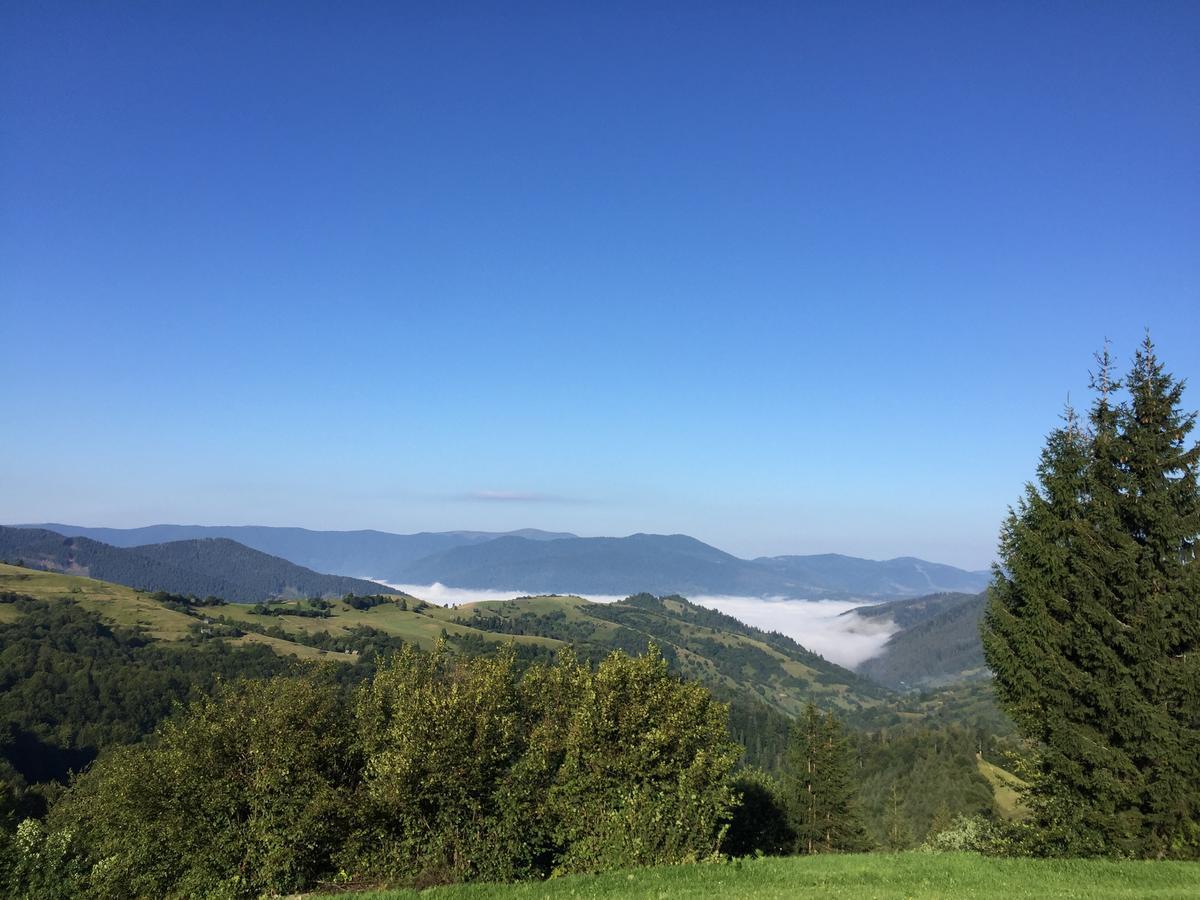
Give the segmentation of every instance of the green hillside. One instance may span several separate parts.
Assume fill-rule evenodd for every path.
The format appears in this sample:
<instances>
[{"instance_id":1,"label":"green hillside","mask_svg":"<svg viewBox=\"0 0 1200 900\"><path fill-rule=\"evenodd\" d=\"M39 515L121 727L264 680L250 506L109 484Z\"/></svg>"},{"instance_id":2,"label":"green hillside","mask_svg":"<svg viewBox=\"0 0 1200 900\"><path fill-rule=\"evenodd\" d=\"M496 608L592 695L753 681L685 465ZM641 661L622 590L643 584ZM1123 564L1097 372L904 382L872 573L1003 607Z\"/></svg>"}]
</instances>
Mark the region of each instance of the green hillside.
<instances>
[{"instance_id":1,"label":"green hillside","mask_svg":"<svg viewBox=\"0 0 1200 900\"><path fill-rule=\"evenodd\" d=\"M196 632L197 618L154 601L150 594L120 585L89 578L41 571L0 563L0 593L9 592L47 601L71 601L86 610L96 613L107 623L141 632L153 639L164 641L181 641ZM308 659L325 658L343 658L306 645L254 633L224 638L231 645L263 644L279 654ZM20 615L12 606L0 606L0 621L15 621Z\"/></svg>"},{"instance_id":2,"label":"green hillside","mask_svg":"<svg viewBox=\"0 0 1200 900\"><path fill-rule=\"evenodd\" d=\"M22 693L10 696L8 722L34 736L3 752L31 781L59 774L108 744L135 739L194 689L206 690L214 674L267 673L306 660L332 662L347 684L368 676L376 660L409 643L428 650L441 640L461 656L485 655L512 643L523 660L545 659L569 645L584 659L597 662L617 648L637 655L655 643L676 673L703 684L729 703L729 732L746 750L745 762L778 772L785 754L791 715L810 700L866 730L859 744L861 804L878 819L894 783L905 786L909 797L904 810L911 842L921 840L940 812L973 813L1003 806L998 785L974 764L981 735L1003 735L1008 729L981 686L919 695L894 695L821 658L782 635L762 631L678 597L635 596L614 604L595 604L577 597L545 596L444 608L405 595L281 601L257 605L211 604L175 595L142 592L97 580L0 564L0 627L0 648L16 661L11 683ZM115 710L114 724L94 733L85 728L92 710L107 708L110 696L138 697L130 685L143 683L145 712ZM52 680L28 679L29 659L57 646ZM33 760L48 753L62 760L42 771ZM85 614L113 629L98 633Z\"/></svg>"},{"instance_id":3,"label":"green hillside","mask_svg":"<svg viewBox=\"0 0 1200 900\"><path fill-rule=\"evenodd\" d=\"M595 604L577 597L538 597L470 604L452 613L455 622L488 632L521 635L538 635L572 643L579 652L596 657L617 648L640 653L651 640L658 645L679 674L704 683L721 695L752 699L793 715L810 700L825 708L852 711L876 707L889 692L805 649L790 638L751 627L727 615L697 605L677 596L658 598L641 593L613 604Z\"/></svg>"},{"instance_id":4,"label":"green hillside","mask_svg":"<svg viewBox=\"0 0 1200 900\"><path fill-rule=\"evenodd\" d=\"M141 631L156 640L173 641L208 634L232 644L263 644L281 654L306 658L354 662L354 653L325 651L313 645L314 636L323 633L348 640L367 628L429 649L444 635L451 641L482 642L493 645L510 643L550 648L561 646L561 642L534 637L491 635L453 623L451 611L398 594L394 597L406 600L405 609L391 600L369 610L357 610L342 601L329 601L328 617L308 617L300 615L255 615L256 607L240 604L183 608L180 603L157 601L154 594L90 578L40 571L0 563L0 592L10 592L48 601L68 600L100 615L105 622ZM271 604L268 609L301 613L312 608L309 602L296 600ZM207 626L231 623L246 633L228 637ZM0 605L0 614L14 619L17 613Z\"/></svg>"},{"instance_id":5,"label":"green hillside","mask_svg":"<svg viewBox=\"0 0 1200 900\"><path fill-rule=\"evenodd\" d=\"M43 599L72 599L116 625L144 629L149 636L167 641L198 635L220 636L220 626L232 626L244 634L224 638L235 643L265 643L282 654L353 661L356 647L372 635L401 640L429 649L441 638L463 652L476 653L511 642L528 655L546 654L571 643L582 656L596 660L617 649L640 653L654 641L679 674L708 685L723 697L759 702L791 714L811 699L823 706L851 711L876 707L887 695L886 691L808 651L788 638L759 630L679 598L655 598L643 594L615 604L595 604L578 597L538 597L449 608L426 604L414 597L378 597L370 608L355 608L343 599L315 605L304 599L254 606L234 604L194 607L154 599L154 595L87 578L29 570L0 564L0 588Z\"/></svg>"},{"instance_id":6,"label":"green hillside","mask_svg":"<svg viewBox=\"0 0 1200 900\"><path fill-rule=\"evenodd\" d=\"M987 677L980 634L980 624L987 599L986 592L975 595L942 595L924 599L928 602L922 612L903 607L895 621L910 621L910 625L890 638L882 655L868 660L859 668L862 674L894 690L910 690L945 685L970 679Z\"/></svg>"},{"instance_id":7,"label":"green hillside","mask_svg":"<svg viewBox=\"0 0 1200 900\"><path fill-rule=\"evenodd\" d=\"M977 756L977 765L980 772L993 788L995 812L1001 819L1020 821L1027 819L1030 814L1029 809L1021 802L1021 791L1028 787L1028 784L1010 772L987 760L981 754Z\"/></svg>"}]
</instances>

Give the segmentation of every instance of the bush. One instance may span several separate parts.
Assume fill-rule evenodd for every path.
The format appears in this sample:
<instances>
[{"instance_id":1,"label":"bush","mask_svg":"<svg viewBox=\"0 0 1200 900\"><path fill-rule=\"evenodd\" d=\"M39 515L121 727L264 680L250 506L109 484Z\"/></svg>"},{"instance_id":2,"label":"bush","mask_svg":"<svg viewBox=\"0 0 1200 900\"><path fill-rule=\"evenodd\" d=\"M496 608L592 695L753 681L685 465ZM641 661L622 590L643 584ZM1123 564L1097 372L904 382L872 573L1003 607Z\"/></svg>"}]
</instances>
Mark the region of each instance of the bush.
<instances>
[{"instance_id":1,"label":"bush","mask_svg":"<svg viewBox=\"0 0 1200 900\"><path fill-rule=\"evenodd\" d=\"M246 897L303 891L322 879L398 880L417 885L476 880L496 881L701 859L716 854L734 804L730 775L739 750L727 737L725 709L702 688L673 679L657 652L637 659L615 652L594 671L565 653L554 665L532 665L521 675L513 648L488 658L452 658L443 642L431 655L406 647L361 688L353 705L322 675L293 676L221 687L213 698L197 701L160 729L149 744L126 746L103 755L51 811L47 829L31 835L15 858L26 872L34 859L72 894L100 897Z\"/></svg>"},{"instance_id":2,"label":"bush","mask_svg":"<svg viewBox=\"0 0 1200 900\"><path fill-rule=\"evenodd\" d=\"M512 653L489 659L456 660L440 645L433 654L422 654L406 646L361 692L357 708L357 723L365 758L364 782L365 828L357 834L346 865L377 877L432 883L477 879L508 880L529 874L529 859L521 838L528 800L516 789L512 771L526 748L526 731L520 707Z\"/></svg>"},{"instance_id":3,"label":"bush","mask_svg":"<svg viewBox=\"0 0 1200 900\"><path fill-rule=\"evenodd\" d=\"M948 827L928 837L918 849L923 852L971 852L994 856L1030 856L1030 838L1035 835L1035 830L1026 824L1001 822L978 815L970 816L961 815L956 817Z\"/></svg>"},{"instance_id":4,"label":"bush","mask_svg":"<svg viewBox=\"0 0 1200 900\"><path fill-rule=\"evenodd\" d=\"M183 716L163 726L151 746L127 746L103 756L52 811L50 821L57 835L73 834L89 861L88 878L92 892L100 897L169 896L253 896L298 890L331 870L331 856L346 840L358 770L349 721L337 690L313 678L281 677L220 688L215 697L194 703Z\"/></svg>"},{"instance_id":5,"label":"bush","mask_svg":"<svg viewBox=\"0 0 1200 900\"><path fill-rule=\"evenodd\" d=\"M741 750L727 738L726 710L700 685L682 682L669 675L666 662L653 646L648 654L634 659L616 651L603 661L592 677L574 682L582 692L560 742L552 741L549 749L562 754L563 760L547 799L561 849L555 873L599 871L612 868L685 862L716 855L734 799L730 775Z\"/></svg>"}]
</instances>

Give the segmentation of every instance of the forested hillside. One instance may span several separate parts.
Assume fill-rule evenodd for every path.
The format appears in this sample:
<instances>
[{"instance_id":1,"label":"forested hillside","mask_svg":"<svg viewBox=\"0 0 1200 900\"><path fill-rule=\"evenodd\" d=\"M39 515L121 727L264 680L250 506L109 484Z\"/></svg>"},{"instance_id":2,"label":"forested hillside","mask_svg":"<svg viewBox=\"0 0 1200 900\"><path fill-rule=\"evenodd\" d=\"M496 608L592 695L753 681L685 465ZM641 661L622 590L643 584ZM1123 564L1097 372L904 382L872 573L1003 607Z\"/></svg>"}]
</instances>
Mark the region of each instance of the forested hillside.
<instances>
[{"instance_id":1,"label":"forested hillside","mask_svg":"<svg viewBox=\"0 0 1200 900\"><path fill-rule=\"evenodd\" d=\"M954 607L978 599L978 593L940 592L915 597L883 602L853 609L843 615L876 620L890 620L902 629L907 629Z\"/></svg>"},{"instance_id":2,"label":"forested hillside","mask_svg":"<svg viewBox=\"0 0 1200 900\"><path fill-rule=\"evenodd\" d=\"M887 641L882 655L867 660L858 667L859 673L895 690L907 690L944 685L969 679L990 677L984 662L980 626L987 599L987 594L930 597L921 611L903 607L898 610L897 619L911 623ZM868 615L883 611L867 610Z\"/></svg>"}]
</instances>

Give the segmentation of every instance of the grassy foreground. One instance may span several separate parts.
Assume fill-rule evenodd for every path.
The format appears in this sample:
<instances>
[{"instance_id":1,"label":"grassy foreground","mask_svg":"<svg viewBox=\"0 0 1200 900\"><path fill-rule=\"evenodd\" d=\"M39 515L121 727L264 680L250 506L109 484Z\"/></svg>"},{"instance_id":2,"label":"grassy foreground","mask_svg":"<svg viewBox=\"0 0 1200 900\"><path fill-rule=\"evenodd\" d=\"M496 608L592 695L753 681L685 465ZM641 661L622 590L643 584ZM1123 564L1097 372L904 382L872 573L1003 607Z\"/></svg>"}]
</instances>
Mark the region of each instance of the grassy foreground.
<instances>
[{"instance_id":1,"label":"grassy foreground","mask_svg":"<svg viewBox=\"0 0 1200 900\"><path fill-rule=\"evenodd\" d=\"M501 900L557 900L561 898L829 898L877 898L992 898L1010 900L1017 898L1194 898L1200 896L1200 864L1172 862L995 859L969 854L902 853L842 855L751 860L728 863L649 868L594 876L576 876L515 885L464 885L416 891L401 890L352 895L363 900L404 900L419 897L429 900L492 899Z\"/></svg>"}]
</instances>

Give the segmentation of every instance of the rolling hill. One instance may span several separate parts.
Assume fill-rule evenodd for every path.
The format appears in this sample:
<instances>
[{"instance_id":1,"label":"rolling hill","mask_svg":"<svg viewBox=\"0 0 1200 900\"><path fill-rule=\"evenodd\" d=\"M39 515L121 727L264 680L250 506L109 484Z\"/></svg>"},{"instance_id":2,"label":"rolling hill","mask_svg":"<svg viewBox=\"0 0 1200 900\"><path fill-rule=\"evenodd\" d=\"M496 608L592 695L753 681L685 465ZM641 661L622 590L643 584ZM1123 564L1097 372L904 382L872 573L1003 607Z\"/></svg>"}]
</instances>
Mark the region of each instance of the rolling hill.
<instances>
[{"instance_id":1,"label":"rolling hill","mask_svg":"<svg viewBox=\"0 0 1200 900\"><path fill-rule=\"evenodd\" d=\"M441 638L469 655L512 642L534 656L570 646L586 658L599 659L616 649L642 653L651 642L659 646L676 672L711 686L721 697L765 704L793 714L811 699L826 707L858 710L876 706L889 692L849 671L827 661L784 636L760 630L677 597L658 598L646 594L611 604L596 604L577 597L544 596L447 608L416 602L382 602L363 610L336 599L318 616L306 601L291 600L271 607L272 615L263 615L257 608L238 604L188 609L155 600L153 595L97 580L0 564L0 592L9 591L45 600L74 600L114 624L144 629L155 640L194 638L201 623L232 626L240 632L237 641L274 640L277 651L311 658L326 648L349 649L366 636L364 629L429 648ZM344 652L332 658L352 661Z\"/></svg>"},{"instance_id":2,"label":"rolling hill","mask_svg":"<svg viewBox=\"0 0 1200 900\"><path fill-rule=\"evenodd\" d=\"M69 537L47 530L0 527L0 560L21 561L30 566L71 574L83 575L136 588L202 596L210 595L237 602L255 602L275 597L312 596L341 596L348 593L368 594L380 592L380 587L372 582L340 576L322 574L225 539L203 539L121 548L83 537Z\"/></svg>"}]
</instances>

